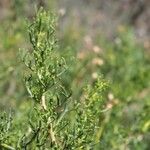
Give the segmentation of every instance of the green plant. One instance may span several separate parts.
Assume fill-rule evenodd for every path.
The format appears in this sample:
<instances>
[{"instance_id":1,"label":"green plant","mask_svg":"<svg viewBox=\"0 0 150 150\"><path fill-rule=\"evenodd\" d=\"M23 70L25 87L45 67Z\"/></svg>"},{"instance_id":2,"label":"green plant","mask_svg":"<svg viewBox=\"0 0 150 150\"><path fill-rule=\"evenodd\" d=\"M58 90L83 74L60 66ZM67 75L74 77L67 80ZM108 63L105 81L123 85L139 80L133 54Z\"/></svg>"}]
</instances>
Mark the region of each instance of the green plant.
<instances>
[{"instance_id":1,"label":"green plant","mask_svg":"<svg viewBox=\"0 0 150 150\"><path fill-rule=\"evenodd\" d=\"M120 32L112 44L107 45L104 41L104 50L103 57L105 64L99 69L104 75L107 78L112 82L110 90L113 95L111 101L114 101L114 105L110 111L110 115L109 122L105 126L105 133L102 138L102 140L106 145L100 147L104 150L107 145L107 149L139 149L137 150L144 149L148 149L149 145L148 139L150 138L149 133L150 129L149 122L149 113L148 109L150 105L149 100L149 88L150 82L149 80L150 76L149 67L150 69L149 63L150 63L149 59L149 55L144 51L143 47L136 42L134 38L133 30L124 27L124 31ZM142 130L146 128L146 130Z\"/></svg>"},{"instance_id":2,"label":"green plant","mask_svg":"<svg viewBox=\"0 0 150 150\"><path fill-rule=\"evenodd\" d=\"M63 85L63 81L61 78L62 74L66 71L66 66L65 59L60 56L57 51L57 46L55 20L55 15L46 13L44 10L40 9L38 12L36 17L32 24L29 27L29 33L30 41L32 45L32 49L28 51L23 50L22 58L25 64L29 69L25 78L26 87L29 94L31 98L34 102L34 108L31 114L29 122L30 122L29 132L22 137L20 141L20 147L23 149L34 149L38 148L47 149L49 148L54 149L91 149L95 144L99 143L99 135L97 135L97 131L100 130L100 122L99 118L101 114L101 109L104 104L102 97L103 90L108 84L103 80L99 79L95 83L94 90L90 86L85 92L87 96L81 100L71 99L71 92L68 92Z\"/></svg>"},{"instance_id":3,"label":"green plant","mask_svg":"<svg viewBox=\"0 0 150 150\"><path fill-rule=\"evenodd\" d=\"M149 113L150 103L149 99L150 95L150 79L150 68L149 53L143 47L136 43L132 30L123 27L116 39L112 42L104 42L103 38L97 38L97 43L88 35L84 40L82 28L78 28L71 24L64 30L65 34L62 34L58 45L56 34L60 34L56 26L56 17L52 14L46 12L42 9L37 13L32 23L29 23L28 29L30 44L26 43L27 40L24 28L25 23L24 16L33 16L33 11L26 13L26 11L33 6L27 7L28 3L20 1L16 6L10 9L15 11L12 16L2 22L0 26L0 34L2 38L0 38L0 60L1 64L0 71L0 149L4 150L57 149L75 149L116 150L125 149L148 150L150 138L150 126ZM98 75L101 74L113 83L109 89L109 95L105 90L107 83L103 78ZM20 50L21 57L25 64L18 62L17 57L18 47L27 47ZM24 81L26 85L26 90L22 83L22 74L25 74Z\"/></svg>"}]
</instances>

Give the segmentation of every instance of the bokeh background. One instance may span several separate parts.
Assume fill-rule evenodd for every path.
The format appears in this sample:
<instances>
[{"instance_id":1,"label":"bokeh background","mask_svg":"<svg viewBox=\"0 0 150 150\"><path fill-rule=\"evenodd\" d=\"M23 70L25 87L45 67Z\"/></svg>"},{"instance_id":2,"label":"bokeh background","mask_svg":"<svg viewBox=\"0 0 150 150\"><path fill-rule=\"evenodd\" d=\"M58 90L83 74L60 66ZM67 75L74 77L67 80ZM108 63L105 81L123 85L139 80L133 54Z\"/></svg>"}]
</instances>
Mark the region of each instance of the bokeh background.
<instances>
[{"instance_id":1,"label":"bokeh background","mask_svg":"<svg viewBox=\"0 0 150 150\"><path fill-rule=\"evenodd\" d=\"M27 22L34 18L36 10L41 6L48 10L56 13L58 17L58 27L57 32L59 40L59 52L65 57L68 64L68 71L64 79L67 88L70 88L74 91L72 96L76 99L81 99L83 95L83 87L94 82L101 73L105 79L110 81L110 87L105 98L106 102L104 109L109 110L104 113L102 120L102 131L101 139L102 143L100 146L101 149L113 149L126 150L130 149L141 150L148 150L150 147L149 141L150 141L150 0L44 0L0 0L0 112L5 111L7 112L12 111L17 121L23 118L26 120L26 116L29 112L31 103L24 85L23 76L25 68L20 58L19 48L30 48L29 40L27 30Z\"/></svg>"}]
</instances>

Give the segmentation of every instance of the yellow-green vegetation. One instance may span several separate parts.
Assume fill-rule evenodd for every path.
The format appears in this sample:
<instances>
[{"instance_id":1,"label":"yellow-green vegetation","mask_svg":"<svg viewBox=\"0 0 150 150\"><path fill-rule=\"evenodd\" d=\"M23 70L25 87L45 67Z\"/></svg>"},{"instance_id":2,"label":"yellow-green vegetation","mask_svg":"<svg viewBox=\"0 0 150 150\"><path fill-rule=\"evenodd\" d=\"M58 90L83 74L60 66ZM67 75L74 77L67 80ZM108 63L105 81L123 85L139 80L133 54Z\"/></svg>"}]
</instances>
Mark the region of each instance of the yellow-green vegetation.
<instances>
[{"instance_id":1,"label":"yellow-green vegetation","mask_svg":"<svg viewBox=\"0 0 150 150\"><path fill-rule=\"evenodd\" d=\"M58 40L56 35L59 34L56 24L57 20L55 15L42 9L38 10L34 18L26 25L25 20L17 8L18 15L17 20L13 17L8 20L4 20L0 27L0 43L0 59L1 66L0 69L0 129L0 149L5 150L46 150L50 149L54 150L89 150L93 149L98 150L120 150L125 149L148 150L150 138L150 103L149 99L150 95L150 64L149 55L143 48L135 42L134 35L131 29L124 27L119 32L116 39L111 43L99 37L92 43L89 36L84 38L85 42L83 47L79 44L83 35L75 35L75 29L68 29L63 37Z\"/></svg>"}]
</instances>

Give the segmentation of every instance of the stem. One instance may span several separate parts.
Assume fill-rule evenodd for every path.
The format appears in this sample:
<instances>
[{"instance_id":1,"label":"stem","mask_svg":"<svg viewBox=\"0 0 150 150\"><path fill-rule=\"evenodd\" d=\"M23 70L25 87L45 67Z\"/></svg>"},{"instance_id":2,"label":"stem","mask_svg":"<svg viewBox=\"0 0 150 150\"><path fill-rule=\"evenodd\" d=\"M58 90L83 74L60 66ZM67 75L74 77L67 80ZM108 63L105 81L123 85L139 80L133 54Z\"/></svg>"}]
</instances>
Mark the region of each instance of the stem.
<instances>
[{"instance_id":1,"label":"stem","mask_svg":"<svg viewBox=\"0 0 150 150\"><path fill-rule=\"evenodd\" d=\"M50 133L52 141L52 142L56 143L56 140L55 135L53 129L52 123L49 125L51 126L50 129Z\"/></svg>"},{"instance_id":2,"label":"stem","mask_svg":"<svg viewBox=\"0 0 150 150\"><path fill-rule=\"evenodd\" d=\"M49 133L52 144L56 144L57 146L57 141L55 136L55 132L54 132L52 123L50 123L50 128ZM49 117L49 119L50 119L50 118Z\"/></svg>"},{"instance_id":3,"label":"stem","mask_svg":"<svg viewBox=\"0 0 150 150\"><path fill-rule=\"evenodd\" d=\"M48 110L47 109L45 98L45 95L43 94L41 98L41 105L44 110Z\"/></svg>"},{"instance_id":4,"label":"stem","mask_svg":"<svg viewBox=\"0 0 150 150\"><path fill-rule=\"evenodd\" d=\"M1 144L2 147L8 150L14 150L16 149L8 145L3 143L4 144Z\"/></svg>"},{"instance_id":5,"label":"stem","mask_svg":"<svg viewBox=\"0 0 150 150\"><path fill-rule=\"evenodd\" d=\"M104 128L105 130L106 125L109 121L110 119L111 111L108 111L106 115L106 117L102 123L100 128L97 132L96 136L96 140L95 140L97 144L99 141L100 141L103 134Z\"/></svg>"}]
</instances>

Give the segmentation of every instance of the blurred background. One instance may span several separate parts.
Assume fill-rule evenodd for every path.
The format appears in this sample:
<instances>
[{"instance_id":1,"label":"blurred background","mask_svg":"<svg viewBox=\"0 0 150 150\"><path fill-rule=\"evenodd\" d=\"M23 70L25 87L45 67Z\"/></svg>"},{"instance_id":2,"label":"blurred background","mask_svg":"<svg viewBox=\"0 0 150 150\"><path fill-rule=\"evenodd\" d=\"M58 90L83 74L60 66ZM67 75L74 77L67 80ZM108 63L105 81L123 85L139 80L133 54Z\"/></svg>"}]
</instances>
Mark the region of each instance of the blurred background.
<instances>
[{"instance_id":1,"label":"blurred background","mask_svg":"<svg viewBox=\"0 0 150 150\"><path fill-rule=\"evenodd\" d=\"M17 120L30 111L30 101L24 85L23 76L25 68L20 58L19 48L28 48L30 47L27 29L27 20L32 20L35 15L36 9L42 6L43 7L48 10L56 13L58 17L58 27L57 32L59 40L59 51L66 59L69 68L64 80L67 88L70 88L74 91L73 98L80 99L83 95L82 89L88 84L92 84L97 78L99 74L102 74L105 79L110 81L110 88L105 97L106 102L104 109L109 109L109 111L103 114L102 123L102 144L100 145L101 149L113 149L126 150L130 149L141 150L148 150L150 147L149 140L150 142L150 0L25 0L0 0L0 111L8 111L12 110L17 118Z\"/></svg>"},{"instance_id":2,"label":"blurred background","mask_svg":"<svg viewBox=\"0 0 150 150\"><path fill-rule=\"evenodd\" d=\"M86 34L90 34L92 37L96 34L102 34L108 38L113 38L116 32L120 26L124 25L128 25L133 27L135 33L138 40L143 42L147 48L150 35L150 10L149 8L150 4L150 0L106 0L108 1L102 0L75 0L77 1L71 0L54 0L56 1L50 0L28 0L24 2L20 0L0 0L0 20L2 21L7 19L11 17L17 17L22 14L25 17L32 17L35 11L35 6L39 7L43 6L49 9L53 10L61 15L60 19L61 23L61 30L63 31L68 28L71 24L75 26L84 29Z\"/></svg>"}]
</instances>

